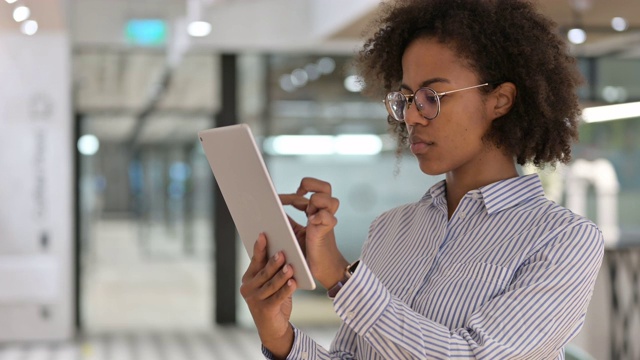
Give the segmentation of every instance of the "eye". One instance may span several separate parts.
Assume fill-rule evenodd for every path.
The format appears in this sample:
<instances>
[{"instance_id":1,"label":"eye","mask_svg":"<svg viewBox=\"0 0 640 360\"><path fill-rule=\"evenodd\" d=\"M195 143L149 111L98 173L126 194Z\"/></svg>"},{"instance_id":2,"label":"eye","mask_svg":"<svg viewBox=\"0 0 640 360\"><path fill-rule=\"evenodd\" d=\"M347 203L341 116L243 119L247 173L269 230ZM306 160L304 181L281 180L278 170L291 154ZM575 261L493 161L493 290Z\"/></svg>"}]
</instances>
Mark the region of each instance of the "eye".
<instances>
[{"instance_id":1,"label":"eye","mask_svg":"<svg viewBox=\"0 0 640 360\"><path fill-rule=\"evenodd\" d=\"M423 88L416 93L416 103L419 104L419 108L423 108L427 106L431 106L436 105L438 100L437 98L437 94L432 90L427 88Z\"/></svg>"},{"instance_id":2,"label":"eye","mask_svg":"<svg viewBox=\"0 0 640 360\"><path fill-rule=\"evenodd\" d=\"M428 95L426 96L425 97L425 101L431 105L433 105L437 103L437 95Z\"/></svg>"}]
</instances>

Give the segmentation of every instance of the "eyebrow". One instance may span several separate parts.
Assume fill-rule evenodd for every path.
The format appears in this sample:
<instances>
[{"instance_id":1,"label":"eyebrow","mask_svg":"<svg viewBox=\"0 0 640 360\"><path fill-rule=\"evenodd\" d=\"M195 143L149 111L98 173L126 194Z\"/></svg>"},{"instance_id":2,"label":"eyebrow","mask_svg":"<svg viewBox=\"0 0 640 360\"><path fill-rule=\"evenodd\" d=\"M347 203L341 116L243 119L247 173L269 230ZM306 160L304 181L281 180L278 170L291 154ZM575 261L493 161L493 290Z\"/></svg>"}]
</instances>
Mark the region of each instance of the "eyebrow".
<instances>
[{"instance_id":1,"label":"eyebrow","mask_svg":"<svg viewBox=\"0 0 640 360\"><path fill-rule=\"evenodd\" d=\"M432 78L424 81L419 85L419 88L427 87L434 83L438 83L441 82L446 83L450 83L449 79L437 77L436 78ZM400 89L405 89L409 91L413 91L410 86L406 85L404 83L400 85Z\"/></svg>"}]
</instances>

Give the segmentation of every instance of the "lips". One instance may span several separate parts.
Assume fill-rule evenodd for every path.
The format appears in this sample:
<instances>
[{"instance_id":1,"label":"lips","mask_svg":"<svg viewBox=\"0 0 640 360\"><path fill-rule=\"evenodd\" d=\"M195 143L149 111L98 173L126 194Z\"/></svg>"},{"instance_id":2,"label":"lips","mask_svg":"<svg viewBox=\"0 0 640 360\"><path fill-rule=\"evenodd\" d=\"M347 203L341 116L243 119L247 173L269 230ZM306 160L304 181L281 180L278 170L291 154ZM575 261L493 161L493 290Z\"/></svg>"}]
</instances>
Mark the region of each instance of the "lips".
<instances>
[{"instance_id":1,"label":"lips","mask_svg":"<svg viewBox=\"0 0 640 360\"><path fill-rule=\"evenodd\" d=\"M426 139L417 135L411 135L409 138L410 145L410 149L412 153L417 154L422 153L435 144L434 142Z\"/></svg>"},{"instance_id":2,"label":"lips","mask_svg":"<svg viewBox=\"0 0 640 360\"><path fill-rule=\"evenodd\" d=\"M416 155L424 152L432 146L436 144L435 143L420 136L415 134L409 136L409 141L411 152Z\"/></svg>"}]
</instances>

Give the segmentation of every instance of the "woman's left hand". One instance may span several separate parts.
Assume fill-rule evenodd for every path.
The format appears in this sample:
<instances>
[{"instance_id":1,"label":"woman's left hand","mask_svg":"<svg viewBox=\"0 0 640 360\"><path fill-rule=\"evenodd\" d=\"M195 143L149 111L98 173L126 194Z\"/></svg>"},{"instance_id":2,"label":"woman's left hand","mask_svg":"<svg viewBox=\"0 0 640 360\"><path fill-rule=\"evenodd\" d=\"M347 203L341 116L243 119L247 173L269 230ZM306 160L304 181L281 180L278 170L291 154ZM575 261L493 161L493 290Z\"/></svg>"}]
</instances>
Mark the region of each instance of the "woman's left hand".
<instances>
[{"instance_id":1,"label":"woman's left hand","mask_svg":"<svg viewBox=\"0 0 640 360\"><path fill-rule=\"evenodd\" d=\"M337 246L334 231L337 221L336 215L339 205L339 200L333 197L331 185L327 182L312 178L304 178L295 194L285 194L279 195L283 205L291 205L300 211L304 211L307 217L307 225L303 226L290 219L294 231L306 256L307 262L314 277L327 289L332 287L343 278L344 270L348 263L341 254ZM311 192L309 199L303 197Z\"/></svg>"}]
</instances>

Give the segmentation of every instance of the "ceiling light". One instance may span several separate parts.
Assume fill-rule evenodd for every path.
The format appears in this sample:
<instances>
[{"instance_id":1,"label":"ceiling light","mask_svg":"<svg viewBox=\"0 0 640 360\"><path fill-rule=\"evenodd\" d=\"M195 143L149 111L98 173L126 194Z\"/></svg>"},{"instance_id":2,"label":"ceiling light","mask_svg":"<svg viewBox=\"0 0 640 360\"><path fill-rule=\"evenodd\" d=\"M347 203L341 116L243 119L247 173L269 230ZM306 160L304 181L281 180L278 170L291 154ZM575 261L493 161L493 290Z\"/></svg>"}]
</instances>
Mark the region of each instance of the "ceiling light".
<instances>
[{"instance_id":1,"label":"ceiling light","mask_svg":"<svg viewBox=\"0 0 640 360\"><path fill-rule=\"evenodd\" d=\"M267 139L266 147L268 152L277 155L328 155L333 154L333 136L321 135L309 135L305 136L285 135Z\"/></svg>"},{"instance_id":2,"label":"ceiling light","mask_svg":"<svg viewBox=\"0 0 640 360\"><path fill-rule=\"evenodd\" d=\"M24 22L21 24L21 32L26 35L30 36L35 34L38 30L38 25L37 21L33 20L29 20Z\"/></svg>"},{"instance_id":3,"label":"ceiling light","mask_svg":"<svg viewBox=\"0 0 640 360\"><path fill-rule=\"evenodd\" d=\"M640 117L640 102L636 102L632 103L620 104L586 108L582 111L582 118L584 122L589 123L599 122Z\"/></svg>"},{"instance_id":4,"label":"ceiling light","mask_svg":"<svg viewBox=\"0 0 640 360\"><path fill-rule=\"evenodd\" d=\"M297 87L302 87L306 85L309 79L308 75L305 70L301 69L296 69L292 72L291 76L291 80L293 84Z\"/></svg>"},{"instance_id":5,"label":"ceiling light","mask_svg":"<svg viewBox=\"0 0 640 360\"><path fill-rule=\"evenodd\" d=\"M628 97L628 93L624 87L612 86L605 86L602 91L602 96L604 100L610 103L621 103L626 101Z\"/></svg>"},{"instance_id":6,"label":"ceiling light","mask_svg":"<svg viewBox=\"0 0 640 360\"><path fill-rule=\"evenodd\" d=\"M96 154L99 149L100 144L98 138L94 135L88 134L80 137L77 143L78 150L82 155L89 156Z\"/></svg>"},{"instance_id":7,"label":"ceiling light","mask_svg":"<svg viewBox=\"0 0 640 360\"><path fill-rule=\"evenodd\" d=\"M364 89L364 85L363 81L359 76L355 75L350 75L345 78L344 82L344 86L348 91L356 93L356 92L360 92Z\"/></svg>"},{"instance_id":8,"label":"ceiling light","mask_svg":"<svg viewBox=\"0 0 640 360\"><path fill-rule=\"evenodd\" d=\"M308 76L309 80L313 81L318 79L321 75L317 65L312 63L305 65L304 69Z\"/></svg>"},{"instance_id":9,"label":"ceiling light","mask_svg":"<svg viewBox=\"0 0 640 360\"><path fill-rule=\"evenodd\" d=\"M16 2L18 0L5 0L8 4L12 4Z\"/></svg>"},{"instance_id":10,"label":"ceiling light","mask_svg":"<svg viewBox=\"0 0 640 360\"><path fill-rule=\"evenodd\" d=\"M291 80L291 74L283 74L280 78L280 87L283 90L287 92L291 92L296 89L296 87Z\"/></svg>"},{"instance_id":11,"label":"ceiling light","mask_svg":"<svg viewBox=\"0 0 640 360\"><path fill-rule=\"evenodd\" d=\"M587 37L586 32L582 29L578 28L574 28L570 30L569 30L567 35L570 42L574 44L581 44L585 42Z\"/></svg>"},{"instance_id":12,"label":"ceiling light","mask_svg":"<svg viewBox=\"0 0 640 360\"><path fill-rule=\"evenodd\" d=\"M289 92L293 92L296 88L292 81L292 78L290 74L283 74L280 78L279 80L280 86L284 91Z\"/></svg>"},{"instance_id":13,"label":"ceiling light","mask_svg":"<svg viewBox=\"0 0 640 360\"><path fill-rule=\"evenodd\" d=\"M322 74L328 74L332 73L335 69L336 65L335 60L329 57L322 57L324 58L319 59L317 63L318 69Z\"/></svg>"},{"instance_id":14,"label":"ceiling light","mask_svg":"<svg viewBox=\"0 0 640 360\"><path fill-rule=\"evenodd\" d=\"M193 21L195 22L191 22L188 26L188 33L190 36L197 37L203 37L208 35L211 33L212 27L210 23L203 21Z\"/></svg>"},{"instance_id":15,"label":"ceiling light","mask_svg":"<svg viewBox=\"0 0 640 360\"><path fill-rule=\"evenodd\" d=\"M284 135L267 138L265 141L264 146L266 152L273 155L375 155L380 153L383 147L383 142L380 136L372 134L351 134L334 136L328 135Z\"/></svg>"},{"instance_id":16,"label":"ceiling light","mask_svg":"<svg viewBox=\"0 0 640 360\"><path fill-rule=\"evenodd\" d=\"M383 144L381 139L379 136L371 134L356 134L354 135L340 135L336 136L334 146L335 144L335 152L340 155L375 155L381 152Z\"/></svg>"},{"instance_id":17,"label":"ceiling light","mask_svg":"<svg viewBox=\"0 0 640 360\"><path fill-rule=\"evenodd\" d=\"M627 20L621 17L614 17L611 21L611 25L613 29L619 32L621 32L627 30L628 26Z\"/></svg>"},{"instance_id":18,"label":"ceiling light","mask_svg":"<svg viewBox=\"0 0 640 360\"><path fill-rule=\"evenodd\" d=\"M30 10L28 7L24 6L20 6L16 8L15 8L13 12L13 17L16 22L21 22L29 18L30 14Z\"/></svg>"}]
</instances>

